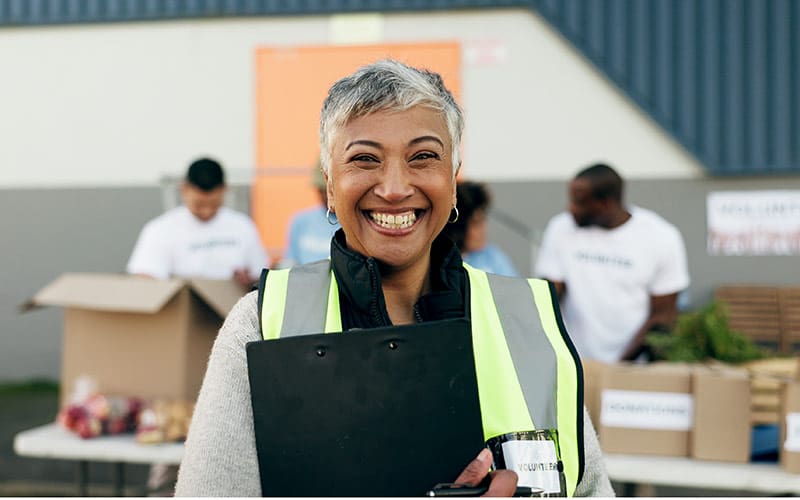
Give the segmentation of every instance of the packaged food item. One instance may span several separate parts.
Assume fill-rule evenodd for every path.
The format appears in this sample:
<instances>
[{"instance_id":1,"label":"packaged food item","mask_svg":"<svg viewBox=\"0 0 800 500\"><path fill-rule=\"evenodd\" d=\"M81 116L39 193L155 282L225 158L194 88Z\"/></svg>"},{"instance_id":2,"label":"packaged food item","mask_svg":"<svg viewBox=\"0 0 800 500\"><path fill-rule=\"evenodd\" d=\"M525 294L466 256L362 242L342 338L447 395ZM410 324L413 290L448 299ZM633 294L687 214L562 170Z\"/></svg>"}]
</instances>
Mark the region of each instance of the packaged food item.
<instances>
[{"instance_id":1,"label":"packaged food item","mask_svg":"<svg viewBox=\"0 0 800 500\"><path fill-rule=\"evenodd\" d=\"M110 396L96 391L97 385L90 378L82 378L76 382L65 406L59 411L56 420L60 425L85 439L103 435L111 435L125 433L135 433L136 441L142 443L156 443L182 441L186 438L194 407L194 402L177 399L156 399L148 401L135 397Z\"/></svg>"},{"instance_id":2,"label":"packaged food item","mask_svg":"<svg viewBox=\"0 0 800 500\"><path fill-rule=\"evenodd\" d=\"M194 402L182 400L154 400L144 407L139 415L136 437L138 442L150 444L166 442L184 441L187 435L194 407Z\"/></svg>"},{"instance_id":3,"label":"packaged food item","mask_svg":"<svg viewBox=\"0 0 800 500\"><path fill-rule=\"evenodd\" d=\"M106 396L98 393L88 395L84 401L73 402L64 407L57 415L56 420L60 425L86 439L102 435L109 435L134 432L142 402L139 398Z\"/></svg>"}]
</instances>

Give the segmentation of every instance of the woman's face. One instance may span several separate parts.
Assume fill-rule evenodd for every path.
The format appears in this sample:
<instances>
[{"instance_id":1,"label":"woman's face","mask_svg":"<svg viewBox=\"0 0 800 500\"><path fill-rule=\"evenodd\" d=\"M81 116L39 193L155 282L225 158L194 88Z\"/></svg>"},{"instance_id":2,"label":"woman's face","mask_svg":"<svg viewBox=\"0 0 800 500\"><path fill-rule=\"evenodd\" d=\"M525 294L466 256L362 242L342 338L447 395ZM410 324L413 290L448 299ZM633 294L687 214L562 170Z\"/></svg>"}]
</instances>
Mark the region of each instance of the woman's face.
<instances>
[{"instance_id":1,"label":"woman's face","mask_svg":"<svg viewBox=\"0 0 800 500\"><path fill-rule=\"evenodd\" d=\"M445 121L439 112L423 107L417 106L401 112L382 111L354 119L340 129L333 139L331 147L331 163L327 183L329 202L344 231L348 247L364 255L373 257L396 271L421 267L427 270L432 242L444 226L455 203L455 179L451 157L452 145Z\"/></svg>"}]
</instances>

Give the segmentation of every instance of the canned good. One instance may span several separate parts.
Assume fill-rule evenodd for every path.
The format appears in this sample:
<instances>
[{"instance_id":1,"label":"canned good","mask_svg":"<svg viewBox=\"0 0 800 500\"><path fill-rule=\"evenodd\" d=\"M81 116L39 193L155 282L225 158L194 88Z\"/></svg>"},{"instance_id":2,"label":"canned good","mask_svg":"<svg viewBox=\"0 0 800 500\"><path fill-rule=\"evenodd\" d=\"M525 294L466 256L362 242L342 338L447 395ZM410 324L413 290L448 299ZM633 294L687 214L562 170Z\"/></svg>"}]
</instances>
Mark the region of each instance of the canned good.
<instances>
[{"instance_id":1,"label":"canned good","mask_svg":"<svg viewBox=\"0 0 800 500\"><path fill-rule=\"evenodd\" d=\"M566 497L566 480L560 455L557 430L553 429L540 429L536 430L513 432L493 437L485 442L492 453L495 469L506 469L515 471L519 477L518 485L528 487L541 492L530 496L553 497Z\"/></svg>"}]
</instances>

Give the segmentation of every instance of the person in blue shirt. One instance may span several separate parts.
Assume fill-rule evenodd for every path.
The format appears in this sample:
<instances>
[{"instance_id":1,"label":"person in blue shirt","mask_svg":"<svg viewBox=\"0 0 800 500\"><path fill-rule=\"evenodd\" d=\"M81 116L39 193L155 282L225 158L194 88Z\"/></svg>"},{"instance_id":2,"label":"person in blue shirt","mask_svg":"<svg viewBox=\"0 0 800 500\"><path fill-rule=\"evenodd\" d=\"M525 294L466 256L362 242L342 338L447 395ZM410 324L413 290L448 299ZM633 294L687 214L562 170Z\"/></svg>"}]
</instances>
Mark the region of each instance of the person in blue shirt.
<instances>
[{"instance_id":1,"label":"person in blue shirt","mask_svg":"<svg viewBox=\"0 0 800 500\"><path fill-rule=\"evenodd\" d=\"M281 260L279 267L284 268L327 259L330 253L331 238L339 227L339 223L332 224L326 219L327 199L326 186L319 164L312 170L312 184L319 193L320 201L319 205L302 210L293 215L289 225L287 237L287 247Z\"/></svg>"},{"instance_id":2,"label":"person in blue shirt","mask_svg":"<svg viewBox=\"0 0 800 500\"><path fill-rule=\"evenodd\" d=\"M457 201L458 219L454 222L447 225L443 231L456 245L462 253L463 260L471 266L484 271L496 274L510 276L520 276L511 260L505 252L495 245L488 243L487 238L487 213L491 204L491 196L485 184L471 181L460 181L457 186Z\"/></svg>"}]
</instances>

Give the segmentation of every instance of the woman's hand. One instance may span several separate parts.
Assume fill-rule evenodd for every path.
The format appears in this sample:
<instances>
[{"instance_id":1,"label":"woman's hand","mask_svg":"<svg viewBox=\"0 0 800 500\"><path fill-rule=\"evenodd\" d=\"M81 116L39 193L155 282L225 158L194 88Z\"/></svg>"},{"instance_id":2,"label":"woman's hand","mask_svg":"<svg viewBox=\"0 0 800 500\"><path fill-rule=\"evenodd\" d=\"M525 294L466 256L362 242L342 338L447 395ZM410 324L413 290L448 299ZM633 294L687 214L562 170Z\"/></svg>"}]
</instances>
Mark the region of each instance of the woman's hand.
<instances>
[{"instance_id":1,"label":"woman's hand","mask_svg":"<svg viewBox=\"0 0 800 500\"><path fill-rule=\"evenodd\" d=\"M466 484L471 486L475 486L482 482L488 475L488 491L482 496L493 497L510 497L514 495L516 489L518 477L514 471L508 470L500 470L489 472L492 461L492 456L489 449L484 448L478 455L462 472L455 481L455 483Z\"/></svg>"}]
</instances>

